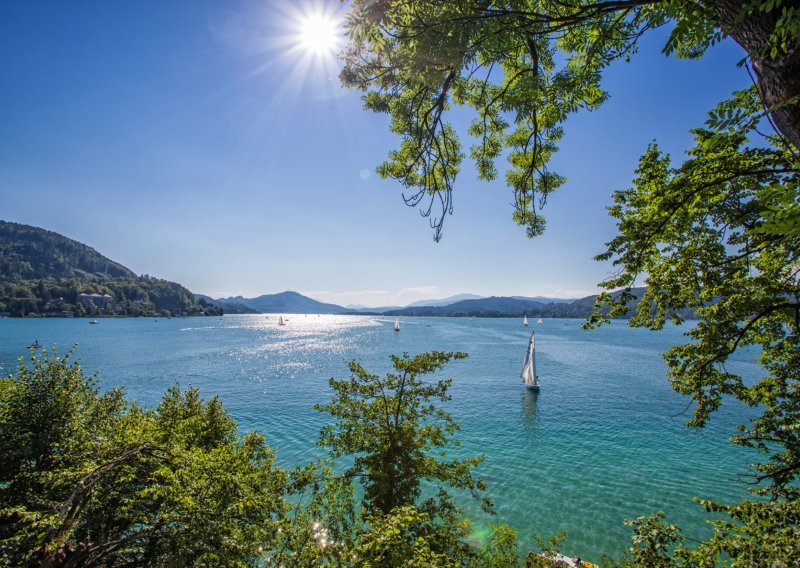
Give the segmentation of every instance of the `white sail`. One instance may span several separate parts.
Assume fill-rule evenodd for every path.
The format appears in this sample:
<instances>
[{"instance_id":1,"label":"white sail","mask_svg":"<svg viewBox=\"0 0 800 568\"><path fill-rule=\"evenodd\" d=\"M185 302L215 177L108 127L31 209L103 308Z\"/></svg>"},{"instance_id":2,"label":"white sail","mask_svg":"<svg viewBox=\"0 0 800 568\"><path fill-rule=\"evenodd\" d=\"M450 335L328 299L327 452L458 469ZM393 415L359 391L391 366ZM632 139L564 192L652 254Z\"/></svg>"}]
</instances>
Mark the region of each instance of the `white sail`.
<instances>
[{"instance_id":1,"label":"white sail","mask_svg":"<svg viewBox=\"0 0 800 568\"><path fill-rule=\"evenodd\" d=\"M400 330L399 319L399 317L396 317L394 324L394 331L397 332Z\"/></svg>"},{"instance_id":2,"label":"white sail","mask_svg":"<svg viewBox=\"0 0 800 568\"><path fill-rule=\"evenodd\" d=\"M523 321L524 326L528 326L529 325L528 322L527 317L525 314Z\"/></svg>"},{"instance_id":3,"label":"white sail","mask_svg":"<svg viewBox=\"0 0 800 568\"><path fill-rule=\"evenodd\" d=\"M523 383L530 388L539 388L538 378L536 373L535 354L535 332L532 332L529 343L524 364L522 369L521 376Z\"/></svg>"},{"instance_id":4,"label":"white sail","mask_svg":"<svg viewBox=\"0 0 800 568\"><path fill-rule=\"evenodd\" d=\"M278 325L281 326L285 325L284 321L283 320L282 316L279 316Z\"/></svg>"}]
</instances>

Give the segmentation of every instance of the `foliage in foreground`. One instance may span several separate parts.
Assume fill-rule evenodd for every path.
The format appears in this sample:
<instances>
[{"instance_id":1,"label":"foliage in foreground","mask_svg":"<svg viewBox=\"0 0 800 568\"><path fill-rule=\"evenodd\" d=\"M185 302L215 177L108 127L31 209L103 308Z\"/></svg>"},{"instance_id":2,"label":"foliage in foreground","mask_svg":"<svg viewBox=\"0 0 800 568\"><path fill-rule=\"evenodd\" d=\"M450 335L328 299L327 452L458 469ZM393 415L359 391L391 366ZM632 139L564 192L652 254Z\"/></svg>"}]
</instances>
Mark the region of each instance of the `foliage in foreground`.
<instances>
[{"instance_id":1,"label":"foliage in foreground","mask_svg":"<svg viewBox=\"0 0 800 568\"><path fill-rule=\"evenodd\" d=\"M328 458L287 473L274 465L275 455L258 433L236 435L236 425L216 398L204 402L196 389L169 388L156 408L144 409L127 401L118 388L101 394L93 377L85 377L78 364L54 354L32 352L30 364L21 364L17 375L0 381L0 564L11 566L163 566L426 566L515 567L523 564L514 528L495 525L486 545L478 549L466 543L471 525L449 492L471 493L491 510L473 470L483 458L456 460L445 457L459 426L438 403L448 400L449 379L423 383L420 377L466 355L436 352L392 358L395 372L380 378L353 361L349 380L330 379L335 397L319 409L335 419L321 431L320 444L330 449ZM606 559L606 566L664 567L747 566L791 566L800 553L797 499L774 499L767 501L745 501L732 507L703 501L705 508L727 514L715 523L715 533L706 543L688 540L676 525L665 523L660 514L628 521L634 532L633 545L620 563ZM557 554L563 534L538 544L546 554ZM528 565L548 565L545 559L529 554ZM356 498L356 482L363 486L363 499Z\"/></svg>"},{"instance_id":2,"label":"foliage in foreground","mask_svg":"<svg viewBox=\"0 0 800 568\"><path fill-rule=\"evenodd\" d=\"M128 402L118 388L101 395L94 380L85 376L78 365L67 357L32 355L30 365L21 365L17 376L0 380L0 527L0 547L3 565L95 566L100 565L162 565L189 566L248 565L258 557L261 543L272 539L284 510L285 473L274 466L274 454L259 434L236 435L236 425L217 398L204 403L196 389L170 388L157 408L148 411Z\"/></svg>"},{"instance_id":3,"label":"foliage in foreground","mask_svg":"<svg viewBox=\"0 0 800 568\"><path fill-rule=\"evenodd\" d=\"M601 86L602 73L612 62L634 56L641 36L662 25L672 26L664 51L682 58L697 58L729 36L745 50L744 66L754 84L716 105L705 124L692 131L695 143L685 160L674 161L653 143L641 158L632 188L616 192L611 210L619 231L599 260L614 262L617 270L606 282L590 326L625 313L635 285L648 287L631 325L660 329L668 321L680 322L688 309L702 319L689 333L690 341L664 353L673 388L695 402L691 427L703 427L725 400L757 408L758 416L740 427L732 442L758 451L760 459L744 477L758 496L735 505L701 502L706 509L723 513L711 539L688 550L679 528L651 516L632 521L636 534L627 562L637 565L792 565L797 559L800 464L800 75L800 13L795 2L764 0L645 1L521 0L517 2L415 2L355 0L349 25L352 31L341 79L345 84L363 91L365 108L388 115L401 144L377 170L411 190L406 201L433 218L434 238L439 240L444 217L451 209L456 177L465 155L448 113L455 104L474 112L468 133L477 139L469 151L481 178L493 181L499 172L495 162L507 156L506 182L514 194L514 220L535 237L546 228L540 212L549 195L566 181L549 168L570 113L598 108L608 96ZM725 366L732 354L748 346L759 352L764 377L751 383Z\"/></svg>"},{"instance_id":4,"label":"foliage in foreground","mask_svg":"<svg viewBox=\"0 0 800 568\"><path fill-rule=\"evenodd\" d=\"M324 429L320 443L334 447L336 457L355 450L366 457L357 468L340 474L329 459L287 473L274 465L275 455L258 433L236 435L236 425L217 398L204 402L196 389L170 388L155 409L143 409L127 400L118 388L101 394L95 378L85 376L77 363L53 353L32 353L29 364L21 363L17 374L0 381L0 566L287 566L517 566L516 533L506 526L497 526L487 547L477 550L464 543L470 524L448 495L447 487L472 490L480 499L481 482L470 473L480 459L459 461L433 458L427 452L450 443L458 425L432 399L447 400L448 380L425 386L417 376L439 369L456 354L433 353L393 359L398 374L380 380L353 362L351 381L335 382L336 397L324 410L337 417L334 427ZM357 409L384 413L394 408L391 421L377 424L349 413ZM422 480L433 480L439 487L431 498L420 501ZM396 484L379 456L402 466ZM355 497L354 482L358 477L370 491L363 502ZM369 435L379 442L369 447L350 446L346 440L365 439Z\"/></svg>"},{"instance_id":5,"label":"foliage in foreground","mask_svg":"<svg viewBox=\"0 0 800 568\"><path fill-rule=\"evenodd\" d=\"M447 486L468 490L490 510L491 503L479 494L486 486L472 475L471 470L479 465L483 458L448 459L432 454L460 444L453 436L460 426L447 412L435 404L436 400L444 403L450 399L448 392L452 379L445 379L429 384L422 381L420 375L432 373L442 368L450 359L463 359L467 354L432 352L410 358L406 353L403 357L391 356L396 373L387 373L385 377L370 374L356 361L350 363L351 377L344 380L331 379L330 384L334 393L333 402L316 408L334 417L336 421L321 431L320 444L329 448L331 458L353 455L353 464L345 475L361 478L365 491L365 505L369 512L386 514L397 507L413 504L420 495L420 483L425 480L435 481L440 487ZM446 495L440 494L439 499L447 499Z\"/></svg>"},{"instance_id":6,"label":"foliage in foreground","mask_svg":"<svg viewBox=\"0 0 800 568\"><path fill-rule=\"evenodd\" d=\"M694 413L687 425L702 428L726 399L728 404L740 403L758 409L755 417L739 427L731 442L756 450L761 457L748 473L740 475L761 498L730 505L702 501L704 508L726 514L727 520L716 522L714 536L688 556L679 546L674 560L688 566L713 564L715 560L728 557L733 566L792 564L797 557L800 528L800 328L800 239L795 220L783 214L782 201L795 202L800 191L800 154L777 137L762 135L759 126L764 113L753 87L711 112L706 128L694 130L695 142L687 161L678 166L654 144L642 158L632 188L615 193L611 215L617 219L619 232L600 259L612 259L620 270L601 285L623 293L600 295L593 325L628 310L629 290L644 277L649 285L630 324L659 330L667 321L682 322L681 311L693 308L701 320L687 332L692 342L673 347L664 354L673 388L694 401ZM731 371L726 362L743 347L755 347L764 375L752 382Z\"/></svg>"},{"instance_id":7,"label":"foliage in foreground","mask_svg":"<svg viewBox=\"0 0 800 568\"><path fill-rule=\"evenodd\" d=\"M446 456L448 449L460 445L454 436L460 425L438 404L449 400L450 378L424 382L422 376L436 372L453 359L465 359L465 353L430 352L411 357L407 355L390 357L395 371L382 376L370 374L359 362L350 362L350 379L329 380L334 396L329 404L317 406L318 410L334 417L334 422L321 430L319 444L328 448L330 459L346 458L352 461L338 479L358 480L363 488L364 494L357 520L358 529L353 537L351 558L360 566L427 566L480 565L489 559L496 562L501 554L491 547L479 551L470 547L466 540L471 525L452 497L451 490L471 494L490 513L492 504L483 494L486 485L472 473L484 458L453 459Z\"/></svg>"}]
</instances>

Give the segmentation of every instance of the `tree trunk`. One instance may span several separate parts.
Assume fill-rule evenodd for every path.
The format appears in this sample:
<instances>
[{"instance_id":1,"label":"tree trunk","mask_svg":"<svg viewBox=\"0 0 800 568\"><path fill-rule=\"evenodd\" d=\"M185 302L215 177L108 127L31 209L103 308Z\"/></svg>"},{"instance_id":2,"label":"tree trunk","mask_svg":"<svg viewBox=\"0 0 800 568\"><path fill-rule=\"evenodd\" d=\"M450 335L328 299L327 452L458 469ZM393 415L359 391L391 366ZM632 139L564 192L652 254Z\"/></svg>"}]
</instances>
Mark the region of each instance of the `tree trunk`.
<instances>
[{"instance_id":1,"label":"tree trunk","mask_svg":"<svg viewBox=\"0 0 800 568\"><path fill-rule=\"evenodd\" d=\"M770 112L773 122L780 133L789 140L796 150L800 152L800 102L778 106L794 97L800 96L800 46L795 40L788 44L788 52L779 52L773 59L770 55L770 36L774 29L782 11L779 7L767 13L756 11L737 21L738 16L743 4L742 0L708 0L704 3L716 14L720 28L736 41L749 54L763 102ZM783 4L800 9L800 2L794 0Z\"/></svg>"}]
</instances>

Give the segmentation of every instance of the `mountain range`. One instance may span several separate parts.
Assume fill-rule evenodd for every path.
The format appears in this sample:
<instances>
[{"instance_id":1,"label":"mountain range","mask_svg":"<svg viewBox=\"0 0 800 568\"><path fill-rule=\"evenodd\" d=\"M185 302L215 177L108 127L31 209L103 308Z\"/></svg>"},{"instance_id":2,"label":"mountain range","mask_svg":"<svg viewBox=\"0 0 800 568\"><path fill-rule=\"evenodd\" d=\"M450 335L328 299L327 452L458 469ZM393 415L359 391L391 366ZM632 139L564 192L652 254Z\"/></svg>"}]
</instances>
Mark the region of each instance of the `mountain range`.
<instances>
[{"instance_id":1,"label":"mountain range","mask_svg":"<svg viewBox=\"0 0 800 568\"><path fill-rule=\"evenodd\" d=\"M473 294L461 294L441 299L418 301L404 307L391 306L379 308L347 307L321 302L293 291L262 295L254 298L238 296L217 299L192 293L180 284L148 276L138 276L125 266L107 258L91 247L50 231L26 225L0 221L0 314L16 316L75 315L175 315L266 313L329 314L368 314L396 316L528 317L535 318L583 318L590 315L596 296L574 299L514 296L508 297L483 297ZM635 289L634 293L638 298L644 289Z\"/></svg>"},{"instance_id":2,"label":"mountain range","mask_svg":"<svg viewBox=\"0 0 800 568\"><path fill-rule=\"evenodd\" d=\"M228 313L245 313L362 314L396 316L505 317L522 317L526 315L533 318L586 318L591 312L597 296L594 295L578 299L508 297L482 297L471 294L465 294L439 300L429 300L424 306L417 302L405 307L371 308L357 307L344 307L333 304L323 303L295 292L288 291L276 294L264 295L254 298L246 298L241 296L213 299L204 296L210 304L221 307ZM645 288L637 288L632 291L635 297L640 297Z\"/></svg>"}]
</instances>

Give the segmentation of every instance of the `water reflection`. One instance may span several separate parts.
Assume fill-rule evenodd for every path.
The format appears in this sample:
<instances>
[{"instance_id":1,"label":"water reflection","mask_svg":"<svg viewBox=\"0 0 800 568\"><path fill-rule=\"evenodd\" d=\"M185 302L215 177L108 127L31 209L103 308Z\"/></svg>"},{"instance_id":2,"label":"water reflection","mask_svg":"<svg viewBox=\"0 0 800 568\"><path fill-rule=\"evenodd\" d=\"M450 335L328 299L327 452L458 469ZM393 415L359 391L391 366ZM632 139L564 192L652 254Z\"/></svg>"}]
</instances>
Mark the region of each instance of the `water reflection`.
<instances>
[{"instance_id":1,"label":"water reflection","mask_svg":"<svg viewBox=\"0 0 800 568\"><path fill-rule=\"evenodd\" d=\"M537 403L539 395L539 389L521 388L521 405L523 422L528 426L533 426L538 422L537 415Z\"/></svg>"}]
</instances>

